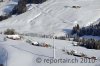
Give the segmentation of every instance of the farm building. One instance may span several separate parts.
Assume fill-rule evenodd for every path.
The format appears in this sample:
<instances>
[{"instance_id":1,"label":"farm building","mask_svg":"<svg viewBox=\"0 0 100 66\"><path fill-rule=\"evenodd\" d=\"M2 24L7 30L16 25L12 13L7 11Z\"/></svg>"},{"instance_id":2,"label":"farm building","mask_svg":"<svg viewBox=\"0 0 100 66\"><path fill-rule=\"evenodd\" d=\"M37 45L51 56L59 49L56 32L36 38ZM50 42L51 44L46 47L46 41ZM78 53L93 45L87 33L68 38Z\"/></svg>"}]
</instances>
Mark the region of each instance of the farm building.
<instances>
[{"instance_id":1,"label":"farm building","mask_svg":"<svg viewBox=\"0 0 100 66\"><path fill-rule=\"evenodd\" d=\"M19 35L7 35L6 37L10 39L16 40L20 40L21 38L21 36Z\"/></svg>"}]
</instances>

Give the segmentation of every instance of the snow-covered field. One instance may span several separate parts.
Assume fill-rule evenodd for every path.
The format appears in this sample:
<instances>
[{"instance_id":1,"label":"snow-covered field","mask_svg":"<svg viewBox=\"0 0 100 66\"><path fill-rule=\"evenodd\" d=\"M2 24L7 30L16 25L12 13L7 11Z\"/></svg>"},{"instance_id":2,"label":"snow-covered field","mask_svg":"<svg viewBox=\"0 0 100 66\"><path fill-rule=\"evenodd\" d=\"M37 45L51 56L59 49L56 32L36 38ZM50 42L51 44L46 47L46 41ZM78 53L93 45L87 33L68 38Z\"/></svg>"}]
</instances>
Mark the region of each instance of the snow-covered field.
<instances>
[{"instance_id":1,"label":"snow-covered field","mask_svg":"<svg viewBox=\"0 0 100 66\"><path fill-rule=\"evenodd\" d=\"M4 40L2 39L1 38L2 42L1 40L0 43L0 63L2 63L6 66L35 66L33 65L38 66L62 66L62 65L64 66L68 65L69 66L75 66L73 65L82 66L100 66L100 50L91 50L81 47L77 47L73 46L71 41L61 40L56 40L56 39L54 40L55 48L55 59L72 59L76 58L78 61L78 63L67 63L69 62L63 63L51 63L50 65L50 62L47 63L42 60L47 59L52 59L54 57L54 53L52 52L54 52L53 48L40 47L31 45L25 42L25 38L26 39L29 39L40 42L45 42L49 44L53 45L53 43L52 39L41 38L33 37L27 37L27 35L24 39L24 40L15 40L7 39L7 41L3 41ZM70 50L74 50L80 53L81 52L87 54L87 56L93 57L91 56L93 56L97 57L98 61L97 59L94 63L87 63L89 62L84 63L86 62L81 63L82 59L80 57L76 57L71 55L69 55L62 51L63 47L64 49L66 46L66 49L70 51ZM41 58L42 59L41 63L37 63L36 60L37 58ZM3 35L2 37L3 39Z\"/></svg>"}]
</instances>

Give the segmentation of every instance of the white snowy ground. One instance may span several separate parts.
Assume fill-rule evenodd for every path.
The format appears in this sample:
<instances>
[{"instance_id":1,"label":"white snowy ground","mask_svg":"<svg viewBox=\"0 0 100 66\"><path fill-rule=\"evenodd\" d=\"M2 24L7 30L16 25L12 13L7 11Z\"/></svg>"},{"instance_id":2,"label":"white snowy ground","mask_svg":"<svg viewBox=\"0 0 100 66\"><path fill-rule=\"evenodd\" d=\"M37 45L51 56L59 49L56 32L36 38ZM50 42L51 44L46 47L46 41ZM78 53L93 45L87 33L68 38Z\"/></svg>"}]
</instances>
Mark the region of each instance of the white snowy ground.
<instances>
[{"instance_id":1,"label":"white snowy ground","mask_svg":"<svg viewBox=\"0 0 100 66\"><path fill-rule=\"evenodd\" d=\"M3 8L7 5L8 1L9 0L4 0L4 2L0 2L0 15L4 14L3 13Z\"/></svg>"},{"instance_id":2,"label":"white snowy ground","mask_svg":"<svg viewBox=\"0 0 100 66\"><path fill-rule=\"evenodd\" d=\"M0 3L0 15L4 15L9 13L10 12L11 12L14 7L14 6L18 4L18 0L4 0L4 1Z\"/></svg>"},{"instance_id":3,"label":"white snowy ground","mask_svg":"<svg viewBox=\"0 0 100 66\"><path fill-rule=\"evenodd\" d=\"M67 48L65 49L72 50L77 50L77 52L82 52L88 55L89 56L94 56L98 58L100 57L100 50L91 50L84 48L80 47L76 47L72 46L72 44L70 43L73 43L69 41L57 40L54 41L56 49L55 52L55 59L74 59L74 58L78 59L78 63L51 63L53 64L47 63L43 63L44 58L45 59L52 59L53 55L53 50L52 48L48 48L33 46L27 43L23 40L13 40L7 39L7 41L3 41L3 36L0 35L1 40L0 43L0 63L2 63L6 66L63 66L61 65L66 66L66 65L69 66L100 66L100 62L99 60L94 63L79 63L81 62L81 58L69 55L68 55L60 50L65 47ZM52 45L53 43L52 44L52 39L47 39L32 37L34 38L30 37L25 37L25 39L30 38L32 40L38 41L40 42L44 42L48 43ZM36 57L37 59L38 57L42 59L42 62L41 63L37 63L36 61Z\"/></svg>"},{"instance_id":4,"label":"white snowy ground","mask_svg":"<svg viewBox=\"0 0 100 66\"><path fill-rule=\"evenodd\" d=\"M98 20L100 16L100 0L46 0L48 1L42 4L38 4L38 5L33 4L30 6L28 6L28 10L27 12L22 14L15 17L12 17L8 19L1 22L0 23L0 29L1 29L0 31L4 31L2 30L9 28L13 28L17 30L18 31L25 33L25 32L40 33L46 34L57 33L63 33L67 31L68 32L74 25L78 23L79 24L82 26L86 26L93 22L97 22L95 21ZM70 8L73 6L80 6L80 8Z\"/></svg>"}]
</instances>

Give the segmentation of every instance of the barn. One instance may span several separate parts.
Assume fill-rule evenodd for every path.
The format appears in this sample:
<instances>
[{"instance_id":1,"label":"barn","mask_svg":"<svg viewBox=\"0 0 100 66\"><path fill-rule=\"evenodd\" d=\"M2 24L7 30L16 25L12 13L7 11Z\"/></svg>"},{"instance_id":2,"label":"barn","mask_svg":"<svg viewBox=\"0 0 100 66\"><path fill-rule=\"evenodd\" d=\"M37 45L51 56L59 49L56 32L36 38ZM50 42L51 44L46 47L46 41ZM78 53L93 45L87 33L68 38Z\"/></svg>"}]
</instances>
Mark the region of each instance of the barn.
<instances>
[{"instance_id":1,"label":"barn","mask_svg":"<svg viewBox=\"0 0 100 66\"><path fill-rule=\"evenodd\" d=\"M7 35L6 37L10 39L16 40L20 40L21 38L21 36L19 35Z\"/></svg>"}]
</instances>

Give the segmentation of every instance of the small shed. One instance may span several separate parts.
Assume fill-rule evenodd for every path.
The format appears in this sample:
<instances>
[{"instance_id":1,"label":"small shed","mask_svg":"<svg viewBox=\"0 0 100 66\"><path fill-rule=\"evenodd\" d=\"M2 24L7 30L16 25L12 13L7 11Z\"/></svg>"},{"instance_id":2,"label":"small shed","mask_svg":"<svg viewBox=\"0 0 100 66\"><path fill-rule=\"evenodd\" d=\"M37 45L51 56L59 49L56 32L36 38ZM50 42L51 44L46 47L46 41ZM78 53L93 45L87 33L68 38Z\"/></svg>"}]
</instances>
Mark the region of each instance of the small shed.
<instances>
[{"instance_id":1,"label":"small shed","mask_svg":"<svg viewBox=\"0 0 100 66\"><path fill-rule=\"evenodd\" d=\"M32 45L39 46L39 43L35 41L32 41Z\"/></svg>"}]
</instances>

